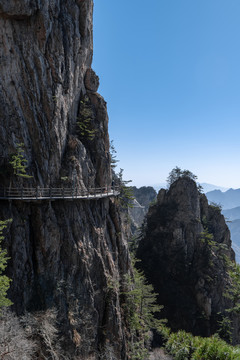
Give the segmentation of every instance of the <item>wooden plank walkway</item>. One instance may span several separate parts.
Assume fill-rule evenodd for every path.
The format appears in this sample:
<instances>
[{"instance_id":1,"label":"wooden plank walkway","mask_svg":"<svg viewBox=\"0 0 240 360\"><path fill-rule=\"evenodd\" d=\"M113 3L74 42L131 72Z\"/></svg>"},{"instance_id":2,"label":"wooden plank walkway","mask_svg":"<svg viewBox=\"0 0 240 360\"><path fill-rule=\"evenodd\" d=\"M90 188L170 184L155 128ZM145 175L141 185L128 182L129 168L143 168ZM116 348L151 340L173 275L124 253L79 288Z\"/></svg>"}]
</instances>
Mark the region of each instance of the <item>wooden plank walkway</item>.
<instances>
[{"instance_id":1,"label":"wooden plank walkway","mask_svg":"<svg viewBox=\"0 0 240 360\"><path fill-rule=\"evenodd\" d=\"M92 188L87 190L83 190L76 188L50 188L52 187L46 188L37 187L35 188L26 188L0 188L0 200L16 200L29 201L50 200L67 199L65 200L82 199L91 200L110 197L117 197L120 193L119 188L115 187L96 188Z\"/></svg>"}]
</instances>

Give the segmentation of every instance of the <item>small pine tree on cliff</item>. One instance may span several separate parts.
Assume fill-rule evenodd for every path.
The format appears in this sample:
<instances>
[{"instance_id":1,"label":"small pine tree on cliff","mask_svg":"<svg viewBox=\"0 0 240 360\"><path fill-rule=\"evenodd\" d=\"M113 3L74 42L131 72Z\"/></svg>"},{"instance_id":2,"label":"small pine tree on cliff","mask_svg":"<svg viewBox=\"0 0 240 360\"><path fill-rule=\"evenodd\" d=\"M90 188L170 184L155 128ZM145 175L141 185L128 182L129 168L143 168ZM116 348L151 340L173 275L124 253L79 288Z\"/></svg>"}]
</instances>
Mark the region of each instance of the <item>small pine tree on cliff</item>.
<instances>
[{"instance_id":1,"label":"small pine tree on cliff","mask_svg":"<svg viewBox=\"0 0 240 360\"><path fill-rule=\"evenodd\" d=\"M0 312L2 307L10 306L12 303L7 297L7 292L10 286L10 284L11 280L5 275L1 275L5 269L7 265L7 260L9 259L7 256L7 251L2 249L1 246L1 242L4 238L3 234L2 236L3 231L12 220L11 219L3 221L0 221Z\"/></svg>"},{"instance_id":2,"label":"small pine tree on cliff","mask_svg":"<svg viewBox=\"0 0 240 360\"><path fill-rule=\"evenodd\" d=\"M177 166L169 173L168 179L167 177L167 182L169 186L169 187L177 180L181 177L187 177L195 181L197 180L197 176L192 173L191 171L187 170L183 170Z\"/></svg>"},{"instance_id":3,"label":"small pine tree on cliff","mask_svg":"<svg viewBox=\"0 0 240 360\"><path fill-rule=\"evenodd\" d=\"M23 143L19 143L17 144L16 153L12 155L12 157L10 163L12 165L14 172L15 175L26 178L30 178L33 176L28 175L26 171L28 161L26 160L24 156Z\"/></svg>"}]
</instances>

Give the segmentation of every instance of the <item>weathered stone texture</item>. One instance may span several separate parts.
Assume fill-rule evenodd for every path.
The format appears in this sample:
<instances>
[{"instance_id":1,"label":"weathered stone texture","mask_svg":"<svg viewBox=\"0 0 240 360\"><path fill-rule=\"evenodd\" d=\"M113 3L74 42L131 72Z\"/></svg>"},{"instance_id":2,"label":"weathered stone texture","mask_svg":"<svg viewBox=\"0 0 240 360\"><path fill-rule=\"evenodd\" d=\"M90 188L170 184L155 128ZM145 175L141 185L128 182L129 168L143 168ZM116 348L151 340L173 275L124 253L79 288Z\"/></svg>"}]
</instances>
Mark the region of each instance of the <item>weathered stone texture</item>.
<instances>
[{"instance_id":1,"label":"weathered stone texture","mask_svg":"<svg viewBox=\"0 0 240 360\"><path fill-rule=\"evenodd\" d=\"M153 187L148 186L147 188L146 186L138 188L134 186L133 185L132 189L135 200L133 202L133 207L129 208L129 212L132 222L132 229L133 233L141 226L144 220L144 218L148 211L149 207L150 204L156 200L157 194Z\"/></svg>"},{"instance_id":2,"label":"weathered stone texture","mask_svg":"<svg viewBox=\"0 0 240 360\"><path fill-rule=\"evenodd\" d=\"M2 16L11 17L18 19L20 19L34 15L36 12L40 7L39 0L20 0L22 1L16 0L1 0L0 3L0 13Z\"/></svg>"},{"instance_id":3,"label":"weathered stone texture","mask_svg":"<svg viewBox=\"0 0 240 360\"><path fill-rule=\"evenodd\" d=\"M85 188L111 185L111 170L109 153L108 120L106 102L97 92L98 78L91 69L92 55L92 22L93 0L0 0L0 186L63 186L62 177L67 179L65 185ZM10 293L16 312L21 315L24 311L45 310L52 307L57 307L61 333L66 337L66 349L71 359L96 359L100 351L108 350L118 359L125 359L125 337L119 302L119 293L108 286L112 281L119 282L128 270L129 262L126 242L122 233L121 223L114 200L105 199L96 201L67 201L24 203L20 201L0 201L0 219L14 218L4 244L8 249L11 260L7 271L13 280ZM33 176L30 180L15 176L9 163L18 143L22 143L28 163L28 173ZM85 100L91 115L91 126L95 134L92 140L80 134L77 122L83 121L82 115Z\"/></svg>"},{"instance_id":4,"label":"weathered stone texture","mask_svg":"<svg viewBox=\"0 0 240 360\"><path fill-rule=\"evenodd\" d=\"M92 69L87 69L85 76L85 85L86 89L92 91L92 92L96 92L98 90L99 84L99 78L96 74Z\"/></svg>"},{"instance_id":5,"label":"weathered stone texture","mask_svg":"<svg viewBox=\"0 0 240 360\"><path fill-rule=\"evenodd\" d=\"M84 80L86 72L91 74L92 48L92 0L86 0L81 2L69 1L43 1L39 4L34 2L18 2L20 6L15 6L15 1L10 1L1 6L0 21L1 30L0 45L1 72L0 77L0 115L1 119L0 136L1 141L0 154L2 163L8 160L18 141L25 143L26 155L29 161L30 171L36 182L46 185L59 179L68 140L69 136L76 136L76 131L81 94L86 94ZM88 154L85 160L88 164L89 171L81 174L85 181L94 168L98 173L99 168L91 164L98 157L105 157L109 150L108 135L106 131L108 119L106 108L94 101L95 112L101 113L95 124L96 130L103 127L105 132L104 139L100 135L92 142L97 141L98 154L94 154L94 159ZM28 9L29 14L27 18L17 19L8 16L12 11L17 14L25 14L24 9ZM105 164L104 170L109 179L110 166ZM68 171L71 178L71 167ZM8 147L4 146L7 139ZM38 11L34 12L37 7Z\"/></svg>"},{"instance_id":6,"label":"weathered stone texture","mask_svg":"<svg viewBox=\"0 0 240 360\"><path fill-rule=\"evenodd\" d=\"M141 259L140 266L145 270L148 279L154 286L159 295L159 303L164 305L162 316L167 318L173 330L184 329L198 335L208 336L216 331L218 327L219 313L225 313L225 309L231 305L228 299L223 296L229 280L224 256L234 260L234 254L231 247L230 233L223 216L217 208L208 205L205 195L199 193L195 182L189 178L185 177L174 182L168 191L163 189L159 192L157 204L151 207L147 216L147 223L143 238L140 242L137 255ZM204 229L211 233L216 246L209 245L207 241L202 238ZM224 244L226 248L222 249Z\"/></svg>"}]
</instances>

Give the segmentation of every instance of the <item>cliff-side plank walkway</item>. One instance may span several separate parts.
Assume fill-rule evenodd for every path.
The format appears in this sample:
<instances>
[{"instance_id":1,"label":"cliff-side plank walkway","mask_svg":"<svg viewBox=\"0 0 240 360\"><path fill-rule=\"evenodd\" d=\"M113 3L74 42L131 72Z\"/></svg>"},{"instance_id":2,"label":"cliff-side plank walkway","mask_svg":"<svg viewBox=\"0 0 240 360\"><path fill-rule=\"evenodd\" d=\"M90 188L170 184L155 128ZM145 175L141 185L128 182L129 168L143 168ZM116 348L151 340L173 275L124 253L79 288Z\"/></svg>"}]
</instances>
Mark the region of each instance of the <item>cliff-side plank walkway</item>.
<instances>
[{"instance_id":1,"label":"cliff-side plank walkway","mask_svg":"<svg viewBox=\"0 0 240 360\"><path fill-rule=\"evenodd\" d=\"M68 200L82 199L91 200L118 196L120 193L119 188L115 187L96 188L92 188L87 190L83 190L76 188L50 188L42 188L38 187L34 188L26 188L4 188L0 189L0 199L5 200L16 200L29 201L50 200L54 200L63 199Z\"/></svg>"}]
</instances>

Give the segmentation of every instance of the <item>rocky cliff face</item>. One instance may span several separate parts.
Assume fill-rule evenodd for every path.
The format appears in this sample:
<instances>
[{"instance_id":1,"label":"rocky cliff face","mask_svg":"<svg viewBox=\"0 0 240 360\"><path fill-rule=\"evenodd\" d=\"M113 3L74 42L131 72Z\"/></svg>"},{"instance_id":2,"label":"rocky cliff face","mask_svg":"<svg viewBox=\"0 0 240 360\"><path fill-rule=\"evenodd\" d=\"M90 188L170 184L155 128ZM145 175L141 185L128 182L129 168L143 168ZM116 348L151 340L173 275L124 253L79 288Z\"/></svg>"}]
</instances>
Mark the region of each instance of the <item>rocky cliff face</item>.
<instances>
[{"instance_id":1,"label":"rocky cliff face","mask_svg":"<svg viewBox=\"0 0 240 360\"><path fill-rule=\"evenodd\" d=\"M141 205L148 209L149 205L156 200L157 197L157 193L153 187L149 186L145 186L138 188L134 186L132 188L134 196L139 203Z\"/></svg>"},{"instance_id":2,"label":"rocky cliff face","mask_svg":"<svg viewBox=\"0 0 240 360\"><path fill-rule=\"evenodd\" d=\"M133 195L135 198L132 205L133 207L129 209L129 213L132 220L132 229L133 233L141 226L144 220L144 218L147 213L149 206L152 202L156 200L157 194L153 187L149 187L151 186L146 187L146 186L138 188L134 186L132 187Z\"/></svg>"},{"instance_id":3,"label":"rocky cliff face","mask_svg":"<svg viewBox=\"0 0 240 360\"><path fill-rule=\"evenodd\" d=\"M208 205L205 195L199 193L195 182L187 177L182 177L170 186L169 190L159 190L157 204L151 207L147 216L147 224L143 238L140 242L137 255L142 261L140 265L146 273L148 280L154 284L155 289L159 294L159 303L164 304L163 317L167 318L172 330L184 329L198 335L208 336L216 331L218 327L219 313L223 313L230 305L228 300L223 296L226 286L229 282L226 266L225 258L234 259L234 254L231 248L230 234L223 216L217 207Z\"/></svg>"},{"instance_id":4,"label":"rocky cliff face","mask_svg":"<svg viewBox=\"0 0 240 360\"><path fill-rule=\"evenodd\" d=\"M83 189L111 185L107 111L105 101L97 92L99 79L91 68L92 56L92 22L93 0L22 0L0 0L0 65L0 187L61 186L76 187ZM57 309L59 326L65 340L65 348L71 359L94 359L106 350L115 359L125 359L125 339L119 301L119 293L112 284L117 283L128 270L129 261L126 243L121 230L121 223L114 199L100 199L88 201L75 200L39 201L31 202L0 200L0 219L13 218L5 243L11 257L8 272L12 279L10 297L18 314L28 311L45 310L53 307ZM28 161L27 171L31 178L17 177L9 164L19 142L23 144L24 156Z\"/></svg>"}]
</instances>

